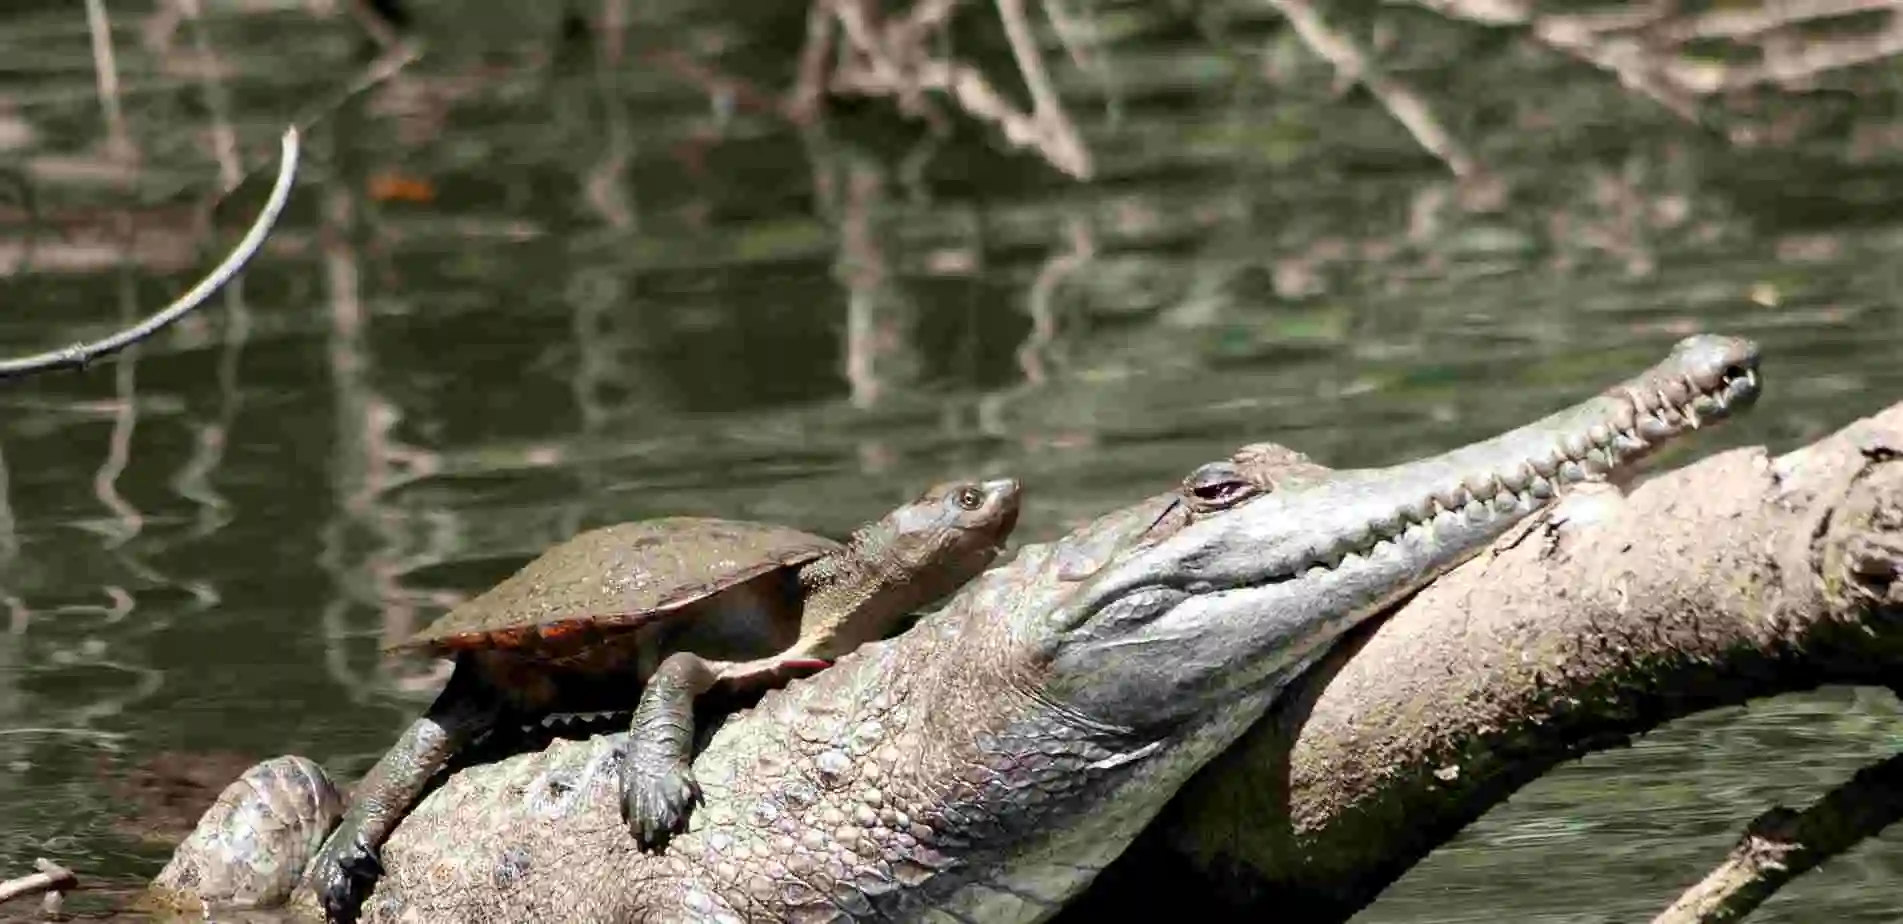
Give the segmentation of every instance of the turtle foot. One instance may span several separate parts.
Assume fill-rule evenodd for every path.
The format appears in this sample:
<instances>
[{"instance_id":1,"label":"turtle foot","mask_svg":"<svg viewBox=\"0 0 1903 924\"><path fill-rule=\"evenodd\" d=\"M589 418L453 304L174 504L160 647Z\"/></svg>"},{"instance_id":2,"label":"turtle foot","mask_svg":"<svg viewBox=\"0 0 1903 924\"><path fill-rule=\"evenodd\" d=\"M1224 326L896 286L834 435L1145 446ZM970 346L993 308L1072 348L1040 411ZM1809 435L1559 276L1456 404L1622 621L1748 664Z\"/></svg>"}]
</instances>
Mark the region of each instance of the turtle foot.
<instances>
[{"instance_id":1,"label":"turtle foot","mask_svg":"<svg viewBox=\"0 0 1903 924\"><path fill-rule=\"evenodd\" d=\"M329 858L322 858L313 873L312 887L325 911L326 920L332 924L354 924L372 883L383 874L383 867L376 850L363 842L360 836L353 836Z\"/></svg>"},{"instance_id":2,"label":"turtle foot","mask_svg":"<svg viewBox=\"0 0 1903 924\"><path fill-rule=\"evenodd\" d=\"M636 766L632 760L623 766L621 792L621 815L641 850L649 852L662 852L673 836L684 831L692 808L701 800L701 791L688 765L683 762L671 762L660 768Z\"/></svg>"}]
</instances>

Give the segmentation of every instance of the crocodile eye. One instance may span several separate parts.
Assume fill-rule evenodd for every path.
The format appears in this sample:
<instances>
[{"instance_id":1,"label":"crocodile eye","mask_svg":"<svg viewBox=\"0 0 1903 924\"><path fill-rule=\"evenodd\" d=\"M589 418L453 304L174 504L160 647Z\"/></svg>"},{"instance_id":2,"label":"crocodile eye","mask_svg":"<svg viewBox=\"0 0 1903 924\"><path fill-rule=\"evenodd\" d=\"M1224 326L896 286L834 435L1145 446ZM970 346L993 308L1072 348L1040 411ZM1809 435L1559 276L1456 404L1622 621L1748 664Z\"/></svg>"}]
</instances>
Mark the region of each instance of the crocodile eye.
<instances>
[{"instance_id":1,"label":"crocodile eye","mask_svg":"<svg viewBox=\"0 0 1903 924\"><path fill-rule=\"evenodd\" d=\"M984 493L975 487L968 486L959 490L956 495L955 500L959 507L968 511L974 511L980 509L984 504Z\"/></svg>"},{"instance_id":2,"label":"crocodile eye","mask_svg":"<svg viewBox=\"0 0 1903 924\"><path fill-rule=\"evenodd\" d=\"M1184 479L1183 492L1197 502L1197 506L1207 509L1226 507L1257 493L1257 487L1230 462L1210 463L1200 467Z\"/></svg>"}]
</instances>

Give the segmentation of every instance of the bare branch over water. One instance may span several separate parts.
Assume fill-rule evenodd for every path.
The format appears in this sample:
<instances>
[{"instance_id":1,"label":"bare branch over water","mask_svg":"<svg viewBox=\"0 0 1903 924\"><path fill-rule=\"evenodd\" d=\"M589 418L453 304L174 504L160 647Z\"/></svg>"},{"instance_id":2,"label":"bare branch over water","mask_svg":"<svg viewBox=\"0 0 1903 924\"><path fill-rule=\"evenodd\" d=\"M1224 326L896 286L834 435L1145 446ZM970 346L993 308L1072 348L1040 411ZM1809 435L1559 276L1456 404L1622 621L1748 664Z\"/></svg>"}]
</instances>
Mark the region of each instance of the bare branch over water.
<instances>
[{"instance_id":1,"label":"bare branch over water","mask_svg":"<svg viewBox=\"0 0 1903 924\"><path fill-rule=\"evenodd\" d=\"M295 177L299 154L299 133L295 127L286 130L281 140L280 170L262 212L231 253L201 281L162 310L139 323L101 339L38 354L0 361L0 379L66 368L82 368L96 359L116 353L145 339L175 322L199 307L240 273L271 232L286 202Z\"/></svg>"}]
</instances>

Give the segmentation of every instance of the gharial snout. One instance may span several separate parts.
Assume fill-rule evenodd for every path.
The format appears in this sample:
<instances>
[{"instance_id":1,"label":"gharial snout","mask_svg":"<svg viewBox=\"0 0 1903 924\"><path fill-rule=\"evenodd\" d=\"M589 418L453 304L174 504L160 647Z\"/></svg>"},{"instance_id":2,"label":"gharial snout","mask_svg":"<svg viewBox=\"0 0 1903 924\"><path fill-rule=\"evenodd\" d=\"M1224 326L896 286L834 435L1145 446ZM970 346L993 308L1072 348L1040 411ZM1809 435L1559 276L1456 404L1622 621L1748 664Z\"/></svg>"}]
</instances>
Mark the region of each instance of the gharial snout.
<instances>
[{"instance_id":1,"label":"gharial snout","mask_svg":"<svg viewBox=\"0 0 1903 924\"><path fill-rule=\"evenodd\" d=\"M1613 425L1645 437L1648 430L1663 428L1675 431L1698 427L1705 421L1726 418L1754 403L1762 389L1760 345L1749 339L1702 333L1678 341L1665 361L1634 379L1607 390L1609 395L1631 402L1631 411L1624 409Z\"/></svg>"},{"instance_id":2,"label":"gharial snout","mask_svg":"<svg viewBox=\"0 0 1903 924\"><path fill-rule=\"evenodd\" d=\"M986 496L987 505L994 505L999 512L996 533L1000 550L1014 531L1021 510L1023 491L1021 482L1014 478L1001 478L981 482L979 486Z\"/></svg>"}]
</instances>

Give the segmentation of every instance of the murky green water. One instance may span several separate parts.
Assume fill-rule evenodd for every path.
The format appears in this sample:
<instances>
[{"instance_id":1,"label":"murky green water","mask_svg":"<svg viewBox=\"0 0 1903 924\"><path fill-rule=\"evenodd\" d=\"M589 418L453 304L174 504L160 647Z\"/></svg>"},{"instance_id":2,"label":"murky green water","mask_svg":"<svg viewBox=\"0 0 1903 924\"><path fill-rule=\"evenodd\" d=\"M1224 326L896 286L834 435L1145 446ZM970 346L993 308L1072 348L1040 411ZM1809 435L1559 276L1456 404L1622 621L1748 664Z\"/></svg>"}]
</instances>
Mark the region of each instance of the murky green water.
<instances>
[{"instance_id":1,"label":"murky green water","mask_svg":"<svg viewBox=\"0 0 1903 924\"><path fill-rule=\"evenodd\" d=\"M1777 148L1739 148L1682 123L1581 66L1419 20L1390 65L1422 85L1509 191L1502 210L1464 211L1447 173L1363 95L1333 96L1328 71L1253 5L1198 19L1165 4L1099 4L1108 75L1052 55L1061 90L1096 159L1097 180L1081 185L995 143L995 133L958 119L941 139L880 103L848 105L824 132L802 132L754 103L786 83L804 19L801 5L635 4L619 62L560 38L555 14L432 6L431 54L392 80L332 103L365 66L361 35L332 3L110 3L122 123L137 166L112 161L83 5L21 0L0 17L0 347L19 354L98 334L182 291L260 202L282 124L322 109L292 209L267 253L227 299L118 364L0 387L0 591L0 877L50 855L105 883L150 875L181 831L141 829L164 782L204 763L213 790L252 757L302 752L347 777L365 769L430 693L435 675L376 653L552 543L592 524L679 512L777 520L839 534L933 479L958 473L1015 473L1035 492L1020 538L1044 540L1244 442L1272 437L1339 465L1391 462L1527 421L1648 363L1686 331L1751 334L1767 346L1768 395L1754 415L1695 446L1797 445L1903 397L1895 297L1903 288L1903 183L1885 109L1820 97L1811 136ZM1602 921L1647 917L1721 855L1743 823L1777 799L1803 803L1898 742L1897 705L1886 696L1829 691L1700 717L1542 780L1416 869L1358 921ZM1903 837L1891 836L1802 879L1759 916L1765 921L1903 920ZM235 168L257 171L206 235L200 210ZM731 77L711 94L689 61Z\"/></svg>"}]
</instances>

